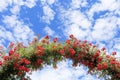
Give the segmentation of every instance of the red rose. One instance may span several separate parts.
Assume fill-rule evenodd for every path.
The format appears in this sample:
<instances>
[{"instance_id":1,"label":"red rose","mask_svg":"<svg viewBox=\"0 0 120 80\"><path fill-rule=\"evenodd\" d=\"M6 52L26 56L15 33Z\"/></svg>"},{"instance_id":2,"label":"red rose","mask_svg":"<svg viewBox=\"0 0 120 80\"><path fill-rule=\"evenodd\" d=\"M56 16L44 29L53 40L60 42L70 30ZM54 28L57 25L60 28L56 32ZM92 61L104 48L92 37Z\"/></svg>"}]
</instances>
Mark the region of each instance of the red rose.
<instances>
[{"instance_id":1,"label":"red rose","mask_svg":"<svg viewBox=\"0 0 120 80\"><path fill-rule=\"evenodd\" d=\"M103 51L107 49L105 48L104 46L101 50Z\"/></svg>"},{"instance_id":2,"label":"red rose","mask_svg":"<svg viewBox=\"0 0 120 80\"><path fill-rule=\"evenodd\" d=\"M69 44L70 44L70 40L66 40L66 43Z\"/></svg>"},{"instance_id":3,"label":"red rose","mask_svg":"<svg viewBox=\"0 0 120 80\"><path fill-rule=\"evenodd\" d=\"M0 66L2 66L2 61L0 61Z\"/></svg>"},{"instance_id":4,"label":"red rose","mask_svg":"<svg viewBox=\"0 0 120 80\"><path fill-rule=\"evenodd\" d=\"M40 60L39 58L37 61L38 64L41 64L42 62L41 58Z\"/></svg>"},{"instance_id":5,"label":"red rose","mask_svg":"<svg viewBox=\"0 0 120 80\"><path fill-rule=\"evenodd\" d=\"M58 52L62 55L65 53L64 50L65 49L62 49Z\"/></svg>"},{"instance_id":6,"label":"red rose","mask_svg":"<svg viewBox=\"0 0 120 80\"><path fill-rule=\"evenodd\" d=\"M75 50L71 48L69 49L70 55L74 56L73 55L75 54Z\"/></svg>"},{"instance_id":7,"label":"red rose","mask_svg":"<svg viewBox=\"0 0 120 80\"><path fill-rule=\"evenodd\" d=\"M58 42L58 38L54 38L53 40L54 42Z\"/></svg>"},{"instance_id":8,"label":"red rose","mask_svg":"<svg viewBox=\"0 0 120 80\"><path fill-rule=\"evenodd\" d=\"M3 59L5 60L9 60L9 56L4 56Z\"/></svg>"},{"instance_id":9,"label":"red rose","mask_svg":"<svg viewBox=\"0 0 120 80\"><path fill-rule=\"evenodd\" d=\"M12 42L10 42L9 46L11 49L14 45L14 43Z\"/></svg>"},{"instance_id":10,"label":"red rose","mask_svg":"<svg viewBox=\"0 0 120 80\"><path fill-rule=\"evenodd\" d=\"M0 46L0 50L4 49L2 48L4 47Z\"/></svg>"},{"instance_id":11,"label":"red rose","mask_svg":"<svg viewBox=\"0 0 120 80\"><path fill-rule=\"evenodd\" d=\"M116 52L112 52L112 55L116 55Z\"/></svg>"},{"instance_id":12,"label":"red rose","mask_svg":"<svg viewBox=\"0 0 120 80\"><path fill-rule=\"evenodd\" d=\"M9 51L9 55L11 55L15 53L13 52L15 51L11 50Z\"/></svg>"},{"instance_id":13,"label":"red rose","mask_svg":"<svg viewBox=\"0 0 120 80\"><path fill-rule=\"evenodd\" d=\"M74 38L73 34L72 34L68 37L73 38Z\"/></svg>"},{"instance_id":14,"label":"red rose","mask_svg":"<svg viewBox=\"0 0 120 80\"><path fill-rule=\"evenodd\" d=\"M45 39L49 39L49 38L48 34L46 37L45 35Z\"/></svg>"},{"instance_id":15,"label":"red rose","mask_svg":"<svg viewBox=\"0 0 120 80\"><path fill-rule=\"evenodd\" d=\"M25 58L24 57L21 61L21 63L23 63L27 65L31 63L30 61Z\"/></svg>"}]
</instances>

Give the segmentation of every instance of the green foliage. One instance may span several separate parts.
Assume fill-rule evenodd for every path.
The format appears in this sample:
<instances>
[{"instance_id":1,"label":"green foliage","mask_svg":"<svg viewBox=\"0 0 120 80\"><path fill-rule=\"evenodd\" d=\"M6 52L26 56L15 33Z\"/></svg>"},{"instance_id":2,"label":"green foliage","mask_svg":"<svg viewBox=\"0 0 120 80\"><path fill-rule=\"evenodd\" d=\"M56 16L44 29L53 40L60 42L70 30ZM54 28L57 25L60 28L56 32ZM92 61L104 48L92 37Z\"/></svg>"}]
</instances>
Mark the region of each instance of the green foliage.
<instances>
[{"instance_id":1,"label":"green foliage","mask_svg":"<svg viewBox=\"0 0 120 80\"><path fill-rule=\"evenodd\" d=\"M93 74L94 74L100 77L104 77L107 80L119 80L120 78L120 60L115 57L116 53L117 52L113 52L112 55L108 55L106 52L105 48L100 49L99 50L97 46L90 43L86 41L82 41L78 40L72 35L70 35L70 39L67 40L63 43L59 43L57 38L54 38L53 41L50 41L49 36L47 36L39 41L35 38L28 46L24 46L23 44L19 43L15 45L12 43L9 45L8 50L8 54L7 56L4 50L1 51L2 55L0 57L0 80L32 80L25 74L30 74L30 72L35 70L42 69L44 66L49 65L53 65L54 68L57 68L57 63L61 61L65 61L67 59L71 59L73 62L73 66L75 67L82 64L87 67L89 68L88 73Z\"/></svg>"}]
</instances>

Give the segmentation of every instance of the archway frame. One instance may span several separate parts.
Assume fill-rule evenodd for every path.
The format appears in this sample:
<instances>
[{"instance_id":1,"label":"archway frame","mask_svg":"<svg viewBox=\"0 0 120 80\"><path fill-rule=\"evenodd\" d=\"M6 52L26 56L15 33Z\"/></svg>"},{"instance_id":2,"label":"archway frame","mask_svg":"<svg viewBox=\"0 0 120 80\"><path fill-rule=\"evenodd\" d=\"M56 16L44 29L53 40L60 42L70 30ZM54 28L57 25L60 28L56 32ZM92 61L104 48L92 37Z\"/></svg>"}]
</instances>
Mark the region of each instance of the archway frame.
<instances>
[{"instance_id":1,"label":"archway frame","mask_svg":"<svg viewBox=\"0 0 120 80\"><path fill-rule=\"evenodd\" d=\"M93 75L99 75L99 77L102 77L108 80L119 80L120 78L120 60L117 60L119 59L115 57L116 53L117 52L112 52L111 56L107 53L105 48L100 49L95 45L86 41L81 41L77 39L72 35L69 36L71 37L64 42L58 42L58 38L55 38L51 41L49 37L50 36L46 36L42 39L40 41L38 36L38 38L34 38L32 42L27 46L25 46L21 43L19 43L15 44L11 42L9 45L8 50L8 55L6 51L0 47L1 54L0 55L0 78L3 80L11 80L15 79L20 80L30 80L29 76L25 76L27 72L28 74L38 69L42 69L45 65L53 65L54 68L57 68L57 63L64 60L69 59L71 59L73 63L73 65L71 66L75 67L81 65L81 64L89 68L88 73L92 74Z\"/></svg>"}]
</instances>

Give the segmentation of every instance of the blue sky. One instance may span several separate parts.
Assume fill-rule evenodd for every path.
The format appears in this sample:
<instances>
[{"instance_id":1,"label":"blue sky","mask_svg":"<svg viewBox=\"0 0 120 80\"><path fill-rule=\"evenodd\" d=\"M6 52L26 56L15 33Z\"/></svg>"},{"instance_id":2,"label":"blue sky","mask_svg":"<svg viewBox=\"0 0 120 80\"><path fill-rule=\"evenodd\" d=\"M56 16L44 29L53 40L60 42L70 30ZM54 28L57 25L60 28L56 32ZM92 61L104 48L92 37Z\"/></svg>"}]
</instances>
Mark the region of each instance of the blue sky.
<instances>
[{"instance_id":1,"label":"blue sky","mask_svg":"<svg viewBox=\"0 0 120 80\"><path fill-rule=\"evenodd\" d=\"M70 34L74 34L78 39L83 40L87 40L99 46L99 48L104 47L108 48L107 49L108 53L110 53L113 51L117 51L118 53L116 57L120 56L120 4L120 0L0 0L0 45L5 46L6 48L10 41L15 42L22 42L25 44L30 41L36 36L34 35L40 34L41 36L42 37L46 35L50 35L52 37L50 38L57 37L58 37L61 42L65 40ZM83 66L78 67L76 68L72 68L70 60L65 62L62 62L58 64L58 69L54 70L51 66L47 66L41 70L35 71L31 76L32 80L100 80L96 78L96 76L87 75L87 70L88 69Z\"/></svg>"}]
</instances>

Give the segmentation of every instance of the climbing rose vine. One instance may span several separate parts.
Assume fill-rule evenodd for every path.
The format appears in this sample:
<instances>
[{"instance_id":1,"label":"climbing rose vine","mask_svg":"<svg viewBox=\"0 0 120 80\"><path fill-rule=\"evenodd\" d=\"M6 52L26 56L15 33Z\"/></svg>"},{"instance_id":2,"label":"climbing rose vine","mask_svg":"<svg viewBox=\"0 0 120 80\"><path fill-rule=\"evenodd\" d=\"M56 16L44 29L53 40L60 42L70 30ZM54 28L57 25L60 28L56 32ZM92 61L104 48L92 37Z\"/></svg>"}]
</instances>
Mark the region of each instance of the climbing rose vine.
<instances>
[{"instance_id":1,"label":"climbing rose vine","mask_svg":"<svg viewBox=\"0 0 120 80\"><path fill-rule=\"evenodd\" d=\"M109 53L108 55L105 48L99 49L96 45L92 44L87 41L81 41L77 39L72 35L70 35L70 38L66 40L66 41L62 43L58 42L58 38L54 38L53 40L50 40L49 36L46 36L42 39L38 40L38 38L36 38L31 42L30 42L28 46L25 46L21 43L19 43L15 44L11 42L7 50L8 51L4 50L2 46L0 46L0 80L31 80L29 76L27 76L27 74L31 74L31 72L36 70L38 69L42 69L44 66L49 65L53 65L54 68L57 68L57 63L64 60L68 59L72 60L73 64L71 65L74 67L82 65L83 65L89 68L88 73L89 73L93 75L97 75L99 79L101 77L107 80L120 80L120 62L119 58L115 58L116 52L112 52L109 56Z\"/></svg>"}]
</instances>

